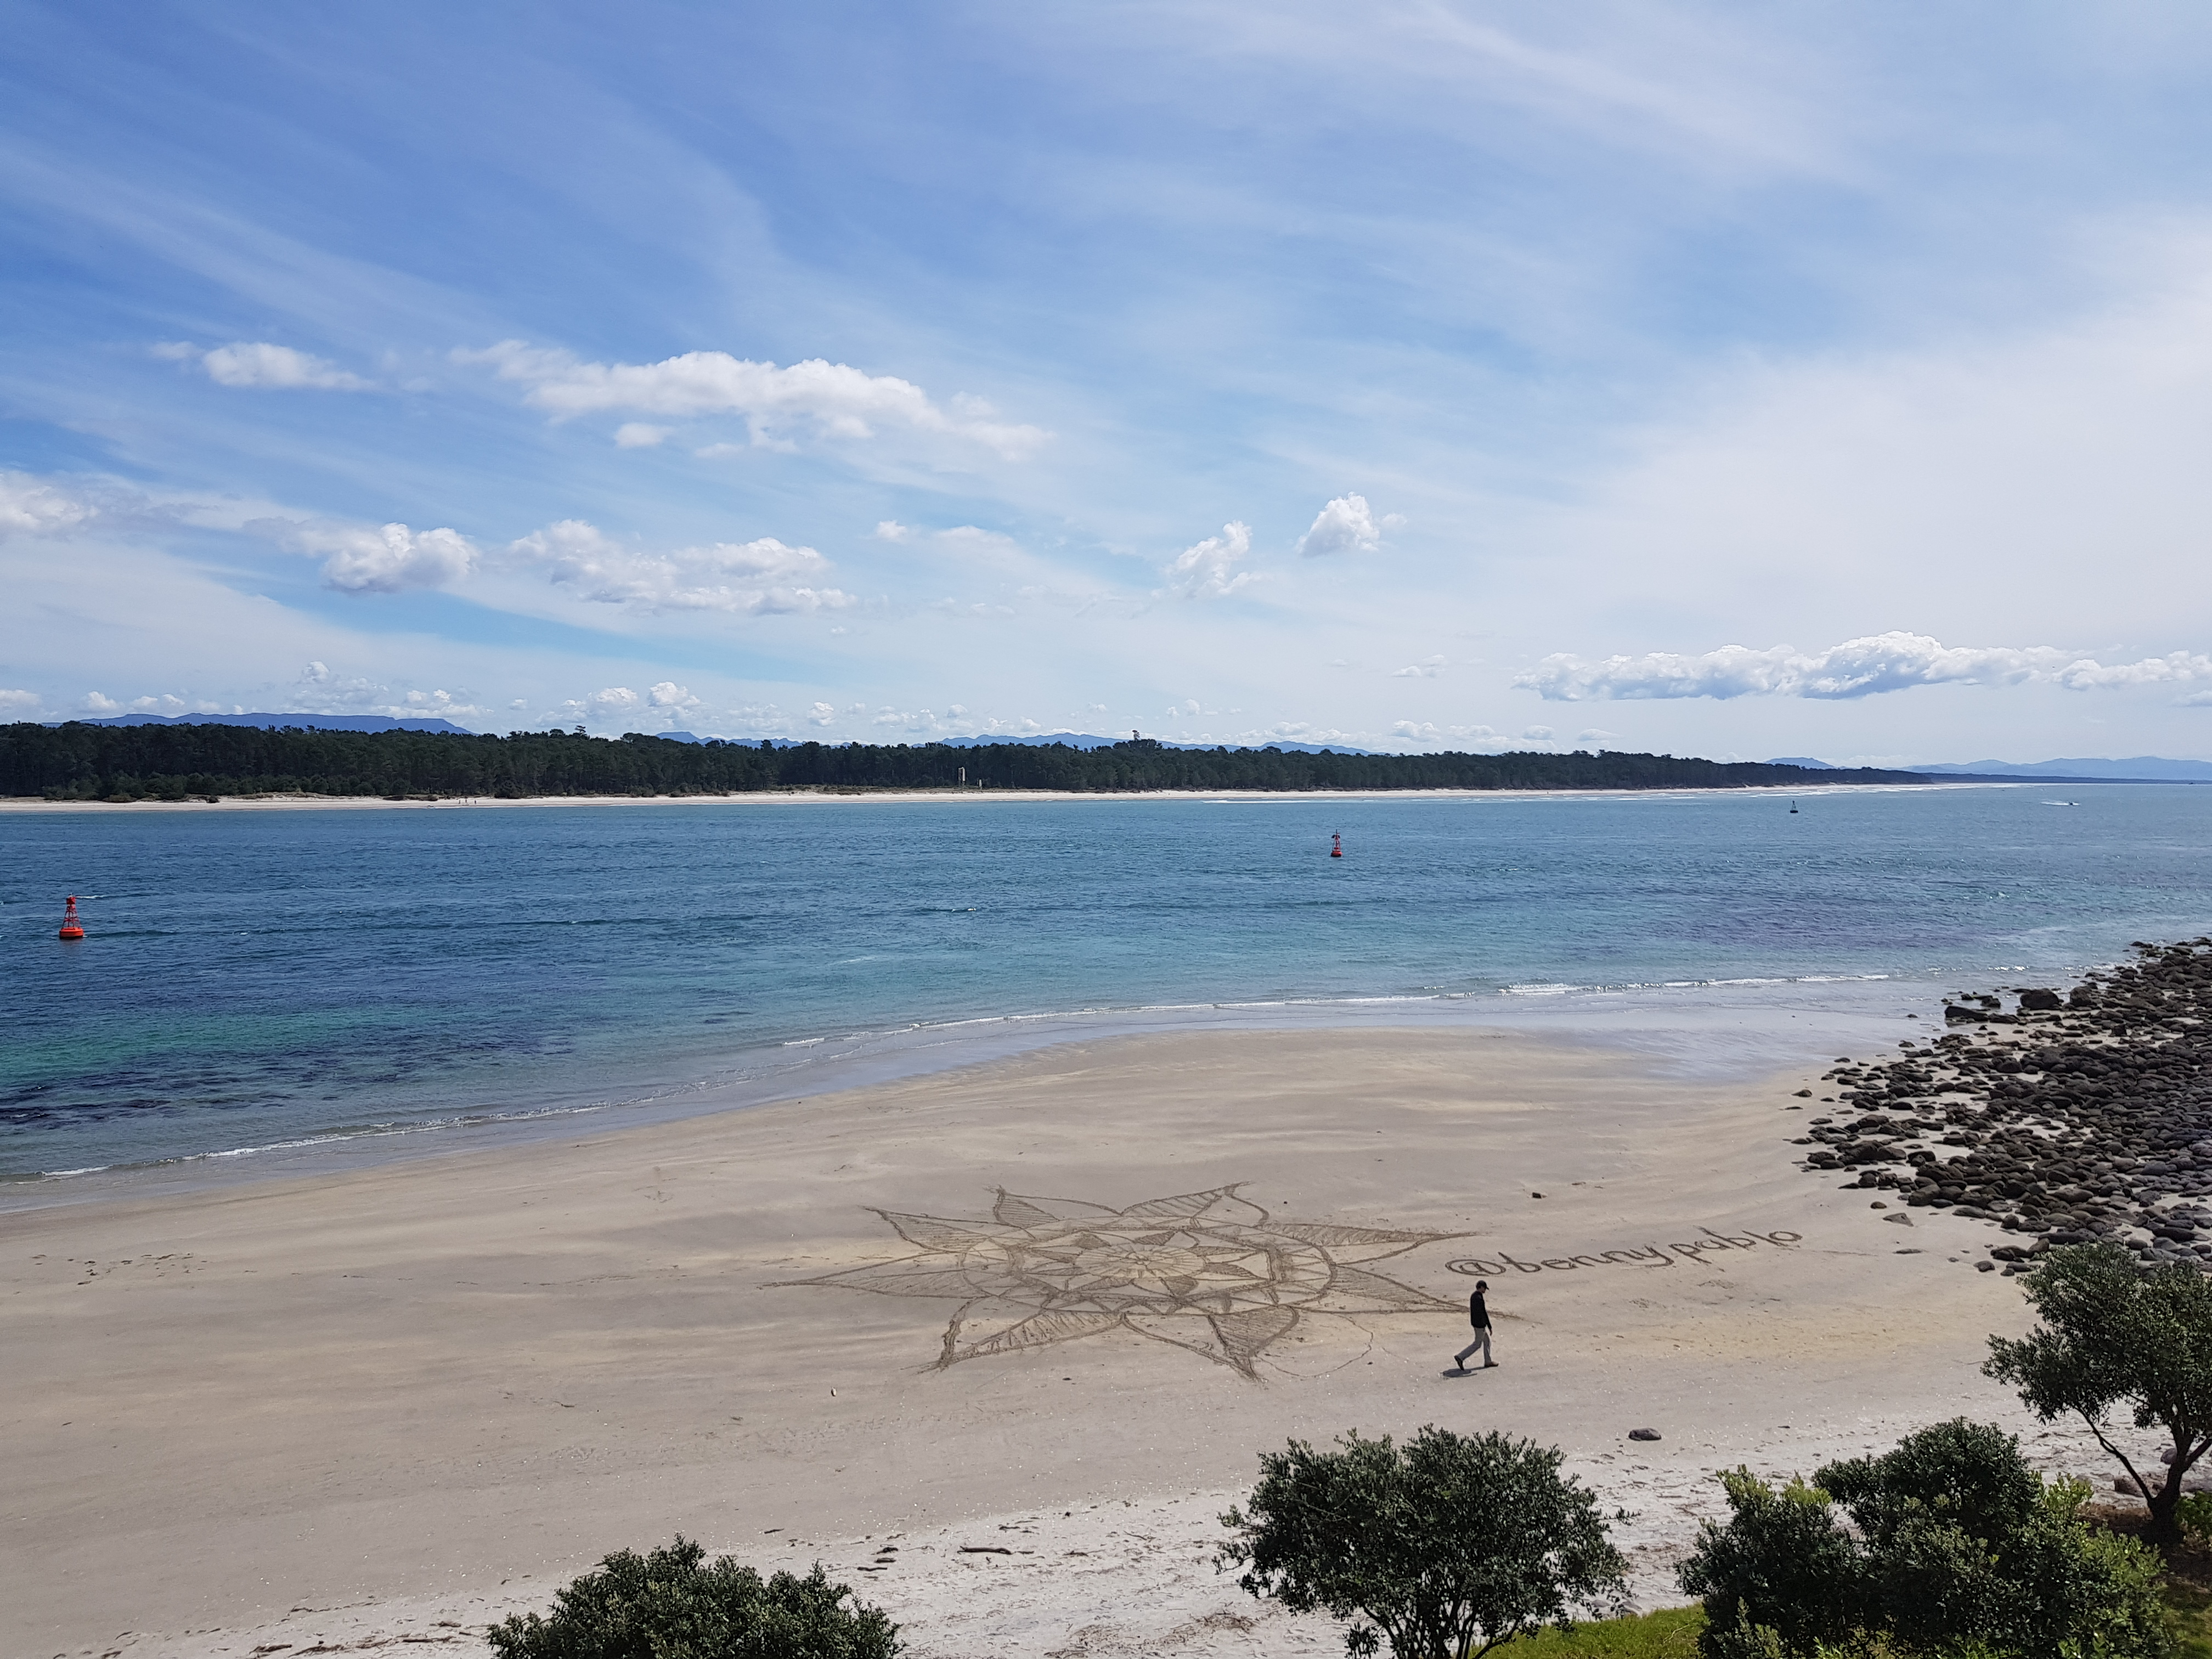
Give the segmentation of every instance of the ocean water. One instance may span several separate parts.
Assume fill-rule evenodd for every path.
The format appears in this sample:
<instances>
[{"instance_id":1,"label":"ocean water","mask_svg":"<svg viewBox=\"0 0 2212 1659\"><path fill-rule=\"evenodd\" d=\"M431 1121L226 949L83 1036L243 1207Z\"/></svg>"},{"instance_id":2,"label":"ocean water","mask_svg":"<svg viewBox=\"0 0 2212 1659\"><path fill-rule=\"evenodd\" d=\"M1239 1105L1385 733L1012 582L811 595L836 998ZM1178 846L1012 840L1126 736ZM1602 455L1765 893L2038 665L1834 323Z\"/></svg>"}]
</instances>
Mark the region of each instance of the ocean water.
<instances>
[{"instance_id":1,"label":"ocean water","mask_svg":"<svg viewBox=\"0 0 2212 1659\"><path fill-rule=\"evenodd\" d=\"M2212 791L2177 785L1814 791L1796 799L1736 793L1449 799L960 800L0 814L0 1176L22 1186L111 1171L264 1160L304 1147L436 1146L585 1111L601 1123L702 1102L808 1093L886 1065L945 1064L1007 1037L1207 1023L1504 1018L1533 1006L1668 1008L1668 998L1721 986L1738 1003L1826 987L1877 987L1931 1007L1936 990L2048 982L2124 955L2129 941L2191 936L2212 929ZM63 895L82 895L88 939L56 940Z\"/></svg>"}]
</instances>

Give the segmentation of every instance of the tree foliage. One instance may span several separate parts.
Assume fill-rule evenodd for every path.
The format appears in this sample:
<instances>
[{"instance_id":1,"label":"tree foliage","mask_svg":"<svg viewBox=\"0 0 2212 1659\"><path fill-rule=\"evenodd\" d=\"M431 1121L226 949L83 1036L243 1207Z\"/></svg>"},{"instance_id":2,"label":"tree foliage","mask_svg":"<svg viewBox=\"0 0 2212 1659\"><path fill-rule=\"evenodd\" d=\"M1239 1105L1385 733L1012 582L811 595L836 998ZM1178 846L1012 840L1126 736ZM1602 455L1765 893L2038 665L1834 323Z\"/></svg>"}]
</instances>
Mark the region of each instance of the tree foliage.
<instances>
[{"instance_id":1,"label":"tree foliage","mask_svg":"<svg viewBox=\"0 0 2212 1659\"><path fill-rule=\"evenodd\" d=\"M1709 1633L1700 1650L1714 1659L1737 1659L1744 1644L1747 1627L1770 1631L1785 1654L1809 1654L1844 1640L1864 1621L1864 1558L1857 1540L1841 1525L1826 1493L1796 1480L1777 1491L1741 1468L1721 1475L1732 1517L1726 1526L1707 1522L1701 1528L1697 1548L1679 1571L1683 1590L1704 1601Z\"/></svg>"},{"instance_id":2,"label":"tree foliage","mask_svg":"<svg viewBox=\"0 0 2212 1659\"><path fill-rule=\"evenodd\" d=\"M2046 1485L2021 1458L2016 1440L1996 1428L1959 1419L1917 1431L1885 1455L1838 1462L1778 1492L1740 1469L1723 1478L1732 1516L1725 1525L1708 1522L1680 1577L1685 1590L1703 1599L1709 1624L1700 1648L1708 1659L1749 1659L1876 1650L1897 1656L1977 1656L1978 1659L2157 1659L2172 1647L2160 1591L2160 1564L2154 1551L2090 1525L2078 1513L2090 1489L2078 1480Z\"/></svg>"},{"instance_id":3,"label":"tree foliage","mask_svg":"<svg viewBox=\"0 0 2212 1659\"><path fill-rule=\"evenodd\" d=\"M900 1650L896 1627L878 1609L844 1603L850 1589L830 1583L818 1562L804 1579L783 1571L769 1578L726 1556L707 1564L703 1547L678 1535L673 1544L643 1555L622 1550L558 1592L550 1615L514 1616L486 1632L496 1659L893 1659Z\"/></svg>"},{"instance_id":4,"label":"tree foliage","mask_svg":"<svg viewBox=\"0 0 2212 1659\"><path fill-rule=\"evenodd\" d=\"M555 796L584 794L699 794L793 788L954 788L961 774L994 787L1090 792L1176 789L1334 790L1574 788L1711 788L1911 781L1908 774L1833 770L1610 752L1364 756L1243 749L1175 750L1147 738L1086 750L1063 744L976 746L690 743L633 732L616 741L557 732L514 732L506 737L405 732L366 732L198 725L108 727L77 723L0 726L0 794L86 800L295 792L342 795Z\"/></svg>"},{"instance_id":5,"label":"tree foliage","mask_svg":"<svg viewBox=\"0 0 2212 1659\"><path fill-rule=\"evenodd\" d=\"M1231 1510L1222 1520L1239 1534L1223 1549L1224 1565L1242 1566L1241 1587L1298 1613L1320 1609L1352 1621L1346 1643L1352 1655L1373 1655L1386 1638L1395 1659L1477 1659L1499 1644L1551 1626L1566 1629L1577 1608L1601 1613L1626 1608L1624 1568L1590 1492L1559 1474L1560 1452L1493 1433L1468 1437L1425 1425L1404 1447L1348 1433L1328 1452L1293 1439L1283 1453L1261 1454L1261 1474L1247 1509Z\"/></svg>"},{"instance_id":6,"label":"tree foliage","mask_svg":"<svg viewBox=\"0 0 2212 1659\"><path fill-rule=\"evenodd\" d=\"M2043 1323L2021 1340L1992 1337L1985 1373L2017 1387L2024 1401L2045 1420L2077 1413L2147 1497L2152 1540L2168 1549L2181 1541L2178 1509L2184 1476L2212 1447L2212 1282L2193 1266L2166 1265L2146 1270L2117 1245L2091 1244L2054 1249L2021 1283ZM2116 1408L2126 1409L2137 1428L2166 1430L2172 1455L2161 1479L2154 1483L2107 1435L2106 1419Z\"/></svg>"}]
</instances>

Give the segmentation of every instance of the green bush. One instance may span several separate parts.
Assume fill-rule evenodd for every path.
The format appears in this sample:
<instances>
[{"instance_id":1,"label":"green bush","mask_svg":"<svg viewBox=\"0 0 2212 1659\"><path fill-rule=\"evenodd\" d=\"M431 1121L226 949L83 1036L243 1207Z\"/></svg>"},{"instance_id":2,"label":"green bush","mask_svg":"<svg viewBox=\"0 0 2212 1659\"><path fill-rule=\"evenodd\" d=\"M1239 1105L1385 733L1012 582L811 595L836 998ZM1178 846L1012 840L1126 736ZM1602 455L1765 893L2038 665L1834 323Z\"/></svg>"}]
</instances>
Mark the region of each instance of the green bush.
<instances>
[{"instance_id":1,"label":"green bush","mask_svg":"<svg viewBox=\"0 0 2212 1659\"><path fill-rule=\"evenodd\" d=\"M1549 1626L1569 1627L1574 1609L1626 1610L1623 1561L1610 1543L1592 1494L1559 1474L1561 1453L1491 1432L1468 1437L1425 1425L1404 1448L1347 1433L1331 1453L1291 1440L1285 1453L1261 1455L1261 1474L1247 1510L1231 1510L1222 1520L1240 1534L1223 1548L1223 1564L1244 1566L1241 1587L1301 1613L1320 1608L1351 1622L1346 1640L1351 1655L1373 1655L1386 1638L1395 1659L1477 1659L1495 1647Z\"/></svg>"},{"instance_id":2,"label":"green bush","mask_svg":"<svg viewBox=\"0 0 2212 1659\"><path fill-rule=\"evenodd\" d=\"M2096 1243L2054 1249L2021 1283L2042 1322L2021 1340L1991 1337L1985 1374L2016 1386L2023 1401L2044 1420L2077 1414L2147 1498L2150 1540L2169 1550L2182 1541L2178 1510L2184 1477L2212 1448L2212 1284L2197 1267L2175 1264L2143 1270L2128 1252L2112 1244ZM2106 1434L2106 1418L2116 1408L2126 1410L2138 1429L2163 1428L2172 1449L2166 1471L2155 1480L2136 1466Z\"/></svg>"},{"instance_id":3,"label":"green bush","mask_svg":"<svg viewBox=\"0 0 2212 1659\"><path fill-rule=\"evenodd\" d=\"M486 1632L497 1659L891 1659L900 1650L896 1627L880 1611L860 1605L843 1606L849 1587L830 1583L818 1562L805 1579L781 1571L768 1579L726 1556L706 1565L702 1547L678 1535L672 1545L641 1556L626 1550L606 1557L599 1567L556 1592L552 1613L512 1617Z\"/></svg>"},{"instance_id":4,"label":"green bush","mask_svg":"<svg viewBox=\"0 0 2212 1659\"><path fill-rule=\"evenodd\" d=\"M2180 1497L2177 1506L2179 1523L2185 1536L2200 1547L2212 1547L2212 1493L2200 1492Z\"/></svg>"},{"instance_id":5,"label":"green bush","mask_svg":"<svg viewBox=\"0 0 2212 1659\"><path fill-rule=\"evenodd\" d=\"M1700 1648L1706 1659L1753 1659L1874 1648L1900 1655L1972 1654L1991 1659L2159 1659L2172 1649L2160 1591L2162 1565L2154 1550L2089 1525L2079 1513L2090 1489L2079 1480L2045 1484L2021 1460L2016 1440L1994 1427L1959 1420L1916 1432L1886 1455L1836 1462L1778 1493L1741 1470L1723 1478L1732 1516L1725 1527L1708 1522L1680 1577L1686 1589L1703 1598L1709 1624ZM1850 1516L1856 1535L1843 1528L1837 1508Z\"/></svg>"},{"instance_id":6,"label":"green bush","mask_svg":"<svg viewBox=\"0 0 2212 1659\"><path fill-rule=\"evenodd\" d=\"M1708 1522L1701 1528L1697 1547L1679 1572L1682 1589L1702 1601L1709 1626L1699 1650L1711 1659L1735 1659L1736 1653L1756 1654L1752 1629L1771 1631L1784 1653L1806 1656L1846 1638L1865 1622L1866 1563L1860 1544L1839 1522L1828 1493L1795 1480L1778 1492L1741 1468L1720 1476L1732 1516L1725 1526Z\"/></svg>"}]
</instances>

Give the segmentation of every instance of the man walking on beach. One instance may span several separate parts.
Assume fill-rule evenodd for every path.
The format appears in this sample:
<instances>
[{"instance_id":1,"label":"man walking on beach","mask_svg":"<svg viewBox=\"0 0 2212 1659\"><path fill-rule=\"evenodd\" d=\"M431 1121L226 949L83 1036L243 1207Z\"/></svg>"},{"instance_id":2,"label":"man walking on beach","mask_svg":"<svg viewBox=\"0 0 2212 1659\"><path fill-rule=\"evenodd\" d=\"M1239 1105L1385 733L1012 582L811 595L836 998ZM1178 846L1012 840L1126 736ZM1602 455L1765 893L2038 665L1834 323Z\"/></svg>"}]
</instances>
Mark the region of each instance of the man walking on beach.
<instances>
[{"instance_id":1,"label":"man walking on beach","mask_svg":"<svg viewBox=\"0 0 2212 1659\"><path fill-rule=\"evenodd\" d=\"M1489 1287L1486 1281L1478 1281L1469 1298L1469 1319L1474 1333L1473 1340L1455 1356L1455 1367L1463 1372L1467 1368L1466 1360L1479 1349L1483 1356L1483 1368L1493 1368L1497 1364L1491 1354L1491 1325L1485 1296Z\"/></svg>"}]
</instances>

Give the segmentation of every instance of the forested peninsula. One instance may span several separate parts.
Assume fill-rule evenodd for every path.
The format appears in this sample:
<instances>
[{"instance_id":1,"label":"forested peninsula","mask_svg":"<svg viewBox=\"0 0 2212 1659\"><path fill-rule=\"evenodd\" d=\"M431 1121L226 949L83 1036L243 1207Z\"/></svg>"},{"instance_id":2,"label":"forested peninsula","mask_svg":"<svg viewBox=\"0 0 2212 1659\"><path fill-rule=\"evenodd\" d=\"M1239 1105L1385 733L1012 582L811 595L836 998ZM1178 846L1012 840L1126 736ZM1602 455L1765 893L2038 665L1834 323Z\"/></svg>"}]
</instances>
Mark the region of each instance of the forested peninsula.
<instances>
[{"instance_id":1,"label":"forested peninsula","mask_svg":"<svg viewBox=\"0 0 2212 1659\"><path fill-rule=\"evenodd\" d=\"M64 801L176 800L282 793L401 799L438 797L684 796L805 790L1018 789L1097 793L1159 790L1695 789L1929 781L1915 773L1827 769L1607 751L1351 755L1254 749L1177 750L1144 738L1089 750L1062 745L826 744L680 741L635 733L614 739L543 731L492 735L256 728L210 725L115 727L22 723L0 727L0 794Z\"/></svg>"}]
</instances>

